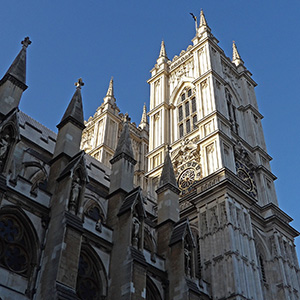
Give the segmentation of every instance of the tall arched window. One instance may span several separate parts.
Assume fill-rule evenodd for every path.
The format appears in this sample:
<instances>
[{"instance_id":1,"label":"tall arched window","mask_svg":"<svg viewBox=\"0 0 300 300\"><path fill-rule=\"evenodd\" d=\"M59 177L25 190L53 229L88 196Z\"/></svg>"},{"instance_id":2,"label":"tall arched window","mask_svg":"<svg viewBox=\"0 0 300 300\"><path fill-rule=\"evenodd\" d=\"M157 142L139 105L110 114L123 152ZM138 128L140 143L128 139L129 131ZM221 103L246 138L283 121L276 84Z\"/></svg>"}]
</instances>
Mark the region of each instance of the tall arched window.
<instances>
[{"instance_id":1,"label":"tall arched window","mask_svg":"<svg viewBox=\"0 0 300 300\"><path fill-rule=\"evenodd\" d=\"M32 276L34 267L36 266L36 251L37 247L35 234L32 230L31 225L26 219L27 217L20 213L18 209L12 208L7 208L0 210L0 266L29 279Z\"/></svg>"},{"instance_id":2,"label":"tall arched window","mask_svg":"<svg viewBox=\"0 0 300 300\"><path fill-rule=\"evenodd\" d=\"M261 278L263 282L266 282L266 278L265 267L264 259L262 255L260 253L259 258L259 262L260 272Z\"/></svg>"},{"instance_id":3,"label":"tall arched window","mask_svg":"<svg viewBox=\"0 0 300 300\"><path fill-rule=\"evenodd\" d=\"M160 292L159 291L151 279L147 276L146 285L146 300L161 300Z\"/></svg>"},{"instance_id":4,"label":"tall arched window","mask_svg":"<svg viewBox=\"0 0 300 300\"><path fill-rule=\"evenodd\" d=\"M194 228L191 229L193 236L194 240L196 244L195 254L194 256L195 274L196 277L201 278L201 265L200 248L199 237L198 230Z\"/></svg>"},{"instance_id":5,"label":"tall arched window","mask_svg":"<svg viewBox=\"0 0 300 300\"><path fill-rule=\"evenodd\" d=\"M232 96L228 89L225 89L225 93L227 104L228 113L229 119L231 126L231 130L232 130L238 134L238 125L236 117L236 108L233 103L232 98Z\"/></svg>"},{"instance_id":6,"label":"tall arched window","mask_svg":"<svg viewBox=\"0 0 300 300\"><path fill-rule=\"evenodd\" d=\"M190 88L191 89L185 90L180 94L178 102L179 102L177 110L178 120L178 126L179 138L181 138L196 128L197 118L197 114L196 99L194 90Z\"/></svg>"},{"instance_id":7,"label":"tall arched window","mask_svg":"<svg viewBox=\"0 0 300 300\"><path fill-rule=\"evenodd\" d=\"M104 269L100 263L98 258L89 247L84 247L81 251L79 261L77 279L76 292L79 299L84 300L92 300L105 299L106 293L106 287L107 283L104 274Z\"/></svg>"}]
</instances>

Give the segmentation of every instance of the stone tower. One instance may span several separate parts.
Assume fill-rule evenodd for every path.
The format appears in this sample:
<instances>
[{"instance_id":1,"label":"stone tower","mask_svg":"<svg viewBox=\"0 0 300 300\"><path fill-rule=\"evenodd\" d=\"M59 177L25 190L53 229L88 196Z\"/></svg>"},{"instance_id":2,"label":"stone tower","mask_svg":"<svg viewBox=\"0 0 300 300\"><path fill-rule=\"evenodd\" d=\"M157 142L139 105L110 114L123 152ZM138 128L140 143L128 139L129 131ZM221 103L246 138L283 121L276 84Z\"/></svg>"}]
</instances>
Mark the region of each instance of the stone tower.
<instances>
[{"instance_id":1,"label":"stone tower","mask_svg":"<svg viewBox=\"0 0 300 300\"><path fill-rule=\"evenodd\" d=\"M261 122L262 116L259 112L254 89L256 85L244 63L234 41L232 60L225 56L224 52L218 45L218 41L214 36L201 10L199 26L196 20L196 34L190 45L171 60L167 56L164 40L161 44L159 56L148 81L150 85L150 110L148 114L150 121L148 165L149 187L151 198L155 199L167 146L171 146L171 157L180 193L180 218L188 217L198 247L199 263L198 276L210 283L213 299L298 299L299 281L298 267L293 240L298 233L288 224L291 220L278 206L274 184L276 177L272 174L269 162L271 158L267 152Z\"/></svg>"},{"instance_id":2,"label":"stone tower","mask_svg":"<svg viewBox=\"0 0 300 300\"><path fill-rule=\"evenodd\" d=\"M118 108L114 94L114 85L113 78L111 78L107 92L101 105L97 108L96 113L85 122L86 128L83 132L81 144L81 148L88 154L100 161L109 168L111 167L110 160L114 155L122 129L124 118L127 119L130 129L130 134L132 141L134 156L137 161L135 168L134 184L146 189L147 182L144 175L146 174L147 168L147 161L146 154L148 151L149 127L147 115L146 106L144 105L141 121L137 127L134 122L130 122L130 118L126 114L120 113L120 109Z\"/></svg>"}]
</instances>

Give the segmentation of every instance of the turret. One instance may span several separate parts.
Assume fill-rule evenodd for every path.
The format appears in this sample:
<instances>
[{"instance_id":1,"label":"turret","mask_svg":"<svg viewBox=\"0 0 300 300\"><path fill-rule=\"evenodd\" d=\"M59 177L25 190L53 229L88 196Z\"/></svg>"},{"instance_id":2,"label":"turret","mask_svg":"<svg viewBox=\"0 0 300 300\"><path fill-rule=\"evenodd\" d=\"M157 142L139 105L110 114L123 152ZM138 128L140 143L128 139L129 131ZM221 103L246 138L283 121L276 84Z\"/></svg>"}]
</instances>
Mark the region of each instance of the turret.
<instances>
[{"instance_id":1,"label":"turret","mask_svg":"<svg viewBox=\"0 0 300 300\"><path fill-rule=\"evenodd\" d=\"M76 84L76 90L60 122L57 126L58 130L59 128L54 154L54 158L59 155L63 153L71 157L78 153L80 149L80 146L82 131L85 127L84 123L83 110L81 91L81 88L84 84L80 78Z\"/></svg>"},{"instance_id":2,"label":"turret","mask_svg":"<svg viewBox=\"0 0 300 300\"><path fill-rule=\"evenodd\" d=\"M157 195L158 209L157 214L158 212L158 219L157 221L158 225L169 220L175 222L179 222L179 195L180 191L178 188L175 176L174 171L169 153L168 151L165 157L164 164L158 188L156 191Z\"/></svg>"},{"instance_id":3,"label":"turret","mask_svg":"<svg viewBox=\"0 0 300 300\"><path fill-rule=\"evenodd\" d=\"M0 81L0 118L6 115L15 108L19 107L19 103L23 92L27 89L26 80L26 50L28 46L32 43L27 36L21 43L23 47L3 77Z\"/></svg>"},{"instance_id":4,"label":"turret","mask_svg":"<svg viewBox=\"0 0 300 300\"><path fill-rule=\"evenodd\" d=\"M54 153L49 176L48 185L48 190L53 194L55 190L56 181L60 174L69 162L71 158L75 155L80 151L80 147L82 132L85 127L84 123L83 114L82 98L81 93L81 88L84 84L80 78L76 84L76 90L59 124L57 125L58 131Z\"/></svg>"},{"instance_id":5,"label":"turret","mask_svg":"<svg viewBox=\"0 0 300 300\"><path fill-rule=\"evenodd\" d=\"M124 123L120 138L119 138L116 150L114 155L110 162L112 166L112 170L110 180L110 191L109 189L110 194L120 189L126 192L130 192L133 188L134 167L137 161L134 158L130 137L128 120L128 116L126 113L125 118L126 118Z\"/></svg>"}]
</instances>

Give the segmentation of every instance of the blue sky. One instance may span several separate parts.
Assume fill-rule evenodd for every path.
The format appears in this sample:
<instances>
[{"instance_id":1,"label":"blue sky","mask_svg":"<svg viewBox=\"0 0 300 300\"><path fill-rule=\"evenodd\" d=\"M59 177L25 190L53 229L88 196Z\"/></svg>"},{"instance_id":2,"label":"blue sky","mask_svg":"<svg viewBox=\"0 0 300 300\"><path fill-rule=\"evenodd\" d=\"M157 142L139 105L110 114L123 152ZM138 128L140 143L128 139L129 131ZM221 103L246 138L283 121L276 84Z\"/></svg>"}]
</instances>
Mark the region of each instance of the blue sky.
<instances>
[{"instance_id":1,"label":"blue sky","mask_svg":"<svg viewBox=\"0 0 300 300\"><path fill-rule=\"evenodd\" d=\"M300 183L298 175L300 164L299 150L300 138L299 130L300 126L299 114L300 102L298 89L300 64L299 60L300 46L299 34L300 24L300 1L254 0L221 0L217 1L175 0L90 0L82 1L72 0L48 1L44 0L10 1L3 0L1 4L0 17L1 30L0 65L0 76L2 77L21 48L20 42L25 36L29 36L33 42L28 49L27 85L29 86L21 101L21 109L51 129L55 131L58 124L75 89L74 84L80 76L86 84L82 90L84 102L85 120L94 113L105 95L110 78L114 76L116 101L123 113L128 112L134 122L139 123L144 101L149 108L149 88L146 81L150 76L150 71L158 57L161 40L165 41L168 57L172 58L189 45L195 33L194 23L189 13L192 12L198 16L202 7L212 32L218 39L227 56L231 57L233 40L235 40L239 51L247 67L253 74L253 78L258 84L256 92L260 112L264 115L263 125L269 154L273 157L272 170L277 177L276 184L280 207L296 220L291 224L300 231L299 189Z\"/></svg>"}]
</instances>

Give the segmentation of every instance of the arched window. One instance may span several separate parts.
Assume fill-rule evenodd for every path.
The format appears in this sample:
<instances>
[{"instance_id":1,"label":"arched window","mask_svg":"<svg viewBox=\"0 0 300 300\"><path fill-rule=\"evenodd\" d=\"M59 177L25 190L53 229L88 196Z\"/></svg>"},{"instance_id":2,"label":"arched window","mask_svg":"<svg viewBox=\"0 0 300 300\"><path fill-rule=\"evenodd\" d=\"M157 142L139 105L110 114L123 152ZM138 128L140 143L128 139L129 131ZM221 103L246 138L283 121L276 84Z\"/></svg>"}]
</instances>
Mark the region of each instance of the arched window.
<instances>
[{"instance_id":1,"label":"arched window","mask_svg":"<svg viewBox=\"0 0 300 300\"><path fill-rule=\"evenodd\" d=\"M197 109L196 104L195 91L192 89L187 89L189 90L185 90L180 94L179 98L178 113L177 111L178 117L178 128L179 138L181 138L185 135L189 133L196 128L197 118Z\"/></svg>"},{"instance_id":2,"label":"arched window","mask_svg":"<svg viewBox=\"0 0 300 300\"><path fill-rule=\"evenodd\" d=\"M162 300L161 296L159 291L151 279L147 276L146 285L146 300Z\"/></svg>"},{"instance_id":3,"label":"arched window","mask_svg":"<svg viewBox=\"0 0 300 300\"><path fill-rule=\"evenodd\" d=\"M232 98L232 96L228 89L225 89L225 93L227 104L228 113L229 119L231 126L231 130L232 130L238 134L238 125L236 117L236 108L233 103Z\"/></svg>"},{"instance_id":4,"label":"arched window","mask_svg":"<svg viewBox=\"0 0 300 300\"><path fill-rule=\"evenodd\" d=\"M259 263L261 278L263 282L266 282L266 275L265 270L264 259L262 255L259 255Z\"/></svg>"},{"instance_id":5,"label":"arched window","mask_svg":"<svg viewBox=\"0 0 300 300\"><path fill-rule=\"evenodd\" d=\"M77 278L76 291L78 298L82 300L92 300L105 299L103 298L106 294L106 281L104 277L104 272L103 268L99 262L97 257L87 246L81 250L79 261ZM101 278L101 274L103 275Z\"/></svg>"},{"instance_id":6,"label":"arched window","mask_svg":"<svg viewBox=\"0 0 300 300\"><path fill-rule=\"evenodd\" d=\"M191 229L196 246L194 259L195 271L195 276L199 278L201 278L201 265L200 248L199 237L198 230L195 228L193 228Z\"/></svg>"},{"instance_id":7,"label":"arched window","mask_svg":"<svg viewBox=\"0 0 300 300\"><path fill-rule=\"evenodd\" d=\"M30 228L31 224L25 219L26 217L21 214L18 209L10 208L0 210L0 265L2 267L27 278L31 276L33 272L33 269L36 265L36 250L37 248L35 235Z\"/></svg>"}]
</instances>

